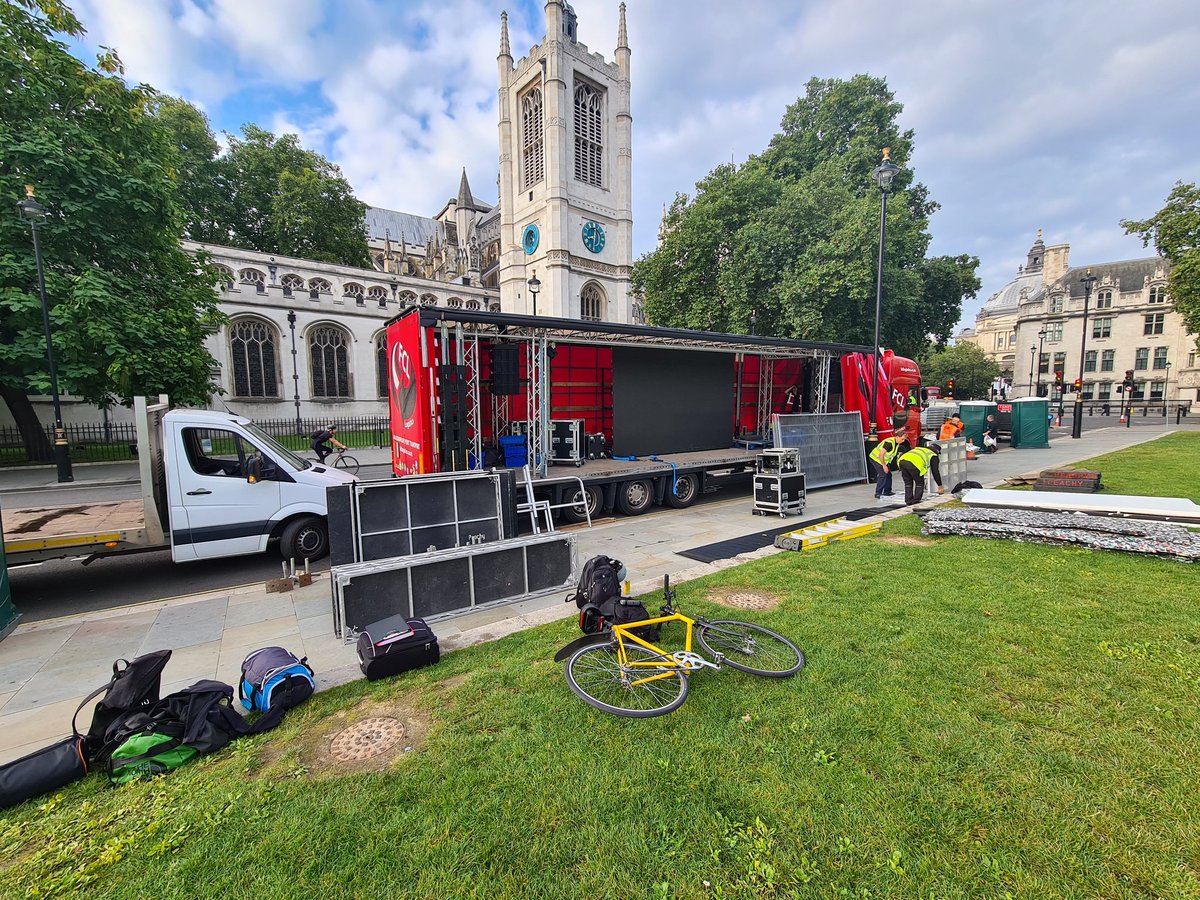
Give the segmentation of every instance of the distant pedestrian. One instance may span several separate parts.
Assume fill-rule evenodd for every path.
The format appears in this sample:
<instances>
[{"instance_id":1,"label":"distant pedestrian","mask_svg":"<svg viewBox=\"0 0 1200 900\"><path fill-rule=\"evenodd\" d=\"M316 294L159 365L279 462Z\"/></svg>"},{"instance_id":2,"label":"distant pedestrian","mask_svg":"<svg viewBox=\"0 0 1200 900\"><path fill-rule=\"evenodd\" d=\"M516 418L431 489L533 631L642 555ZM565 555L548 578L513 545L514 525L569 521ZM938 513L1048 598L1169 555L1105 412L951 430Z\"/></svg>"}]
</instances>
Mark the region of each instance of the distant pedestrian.
<instances>
[{"instance_id":1,"label":"distant pedestrian","mask_svg":"<svg viewBox=\"0 0 1200 900\"><path fill-rule=\"evenodd\" d=\"M990 453L994 453L997 449L999 430L995 415L987 415L986 424L983 437L984 451Z\"/></svg>"},{"instance_id":2,"label":"distant pedestrian","mask_svg":"<svg viewBox=\"0 0 1200 900\"><path fill-rule=\"evenodd\" d=\"M320 462L324 463L327 456L333 452L334 447L346 449L345 445L336 440L335 435L337 431L337 426L332 424L314 433L311 437L311 449L318 455Z\"/></svg>"},{"instance_id":3,"label":"distant pedestrian","mask_svg":"<svg viewBox=\"0 0 1200 900\"><path fill-rule=\"evenodd\" d=\"M904 483L905 506L921 502L924 494L926 473L932 472L939 494L945 494L945 488L942 483L939 465L940 444L932 443L927 446L914 448L900 455L898 464Z\"/></svg>"},{"instance_id":4,"label":"distant pedestrian","mask_svg":"<svg viewBox=\"0 0 1200 900\"><path fill-rule=\"evenodd\" d=\"M870 452L869 457L875 468L876 475L875 490L875 500L880 501L883 497L895 495L892 489L892 472L897 456L908 449L907 435L902 433L883 439Z\"/></svg>"}]
</instances>

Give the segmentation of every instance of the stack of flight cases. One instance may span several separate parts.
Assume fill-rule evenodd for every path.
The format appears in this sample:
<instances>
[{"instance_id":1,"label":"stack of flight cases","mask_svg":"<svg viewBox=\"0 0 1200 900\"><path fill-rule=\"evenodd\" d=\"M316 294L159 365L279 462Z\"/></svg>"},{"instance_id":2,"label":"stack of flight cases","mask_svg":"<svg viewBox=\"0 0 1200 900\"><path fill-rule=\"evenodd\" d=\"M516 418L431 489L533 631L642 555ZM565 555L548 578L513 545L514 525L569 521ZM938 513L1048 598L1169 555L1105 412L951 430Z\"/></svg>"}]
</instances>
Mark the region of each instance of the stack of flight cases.
<instances>
[{"instance_id":1,"label":"stack of flight cases","mask_svg":"<svg viewBox=\"0 0 1200 900\"><path fill-rule=\"evenodd\" d=\"M587 459L598 459L603 455L604 443L603 435L590 435L586 433L586 419L560 419L550 421L550 439L551 443L549 460L553 463L569 463L577 467L582 466ZM517 420L510 423L510 430L515 434L528 435L529 425L528 420ZM599 451L595 450L595 440L599 437Z\"/></svg>"},{"instance_id":2,"label":"stack of flight cases","mask_svg":"<svg viewBox=\"0 0 1200 900\"><path fill-rule=\"evenodd\" d=\"M805 474L800 470L800 450L786 449L767 449L756 456L756 473L753 478L754 492L754 515L777 514L782 517L794 513L798 514L803 510L806 502Z\"/></svg>"}]
</instances>

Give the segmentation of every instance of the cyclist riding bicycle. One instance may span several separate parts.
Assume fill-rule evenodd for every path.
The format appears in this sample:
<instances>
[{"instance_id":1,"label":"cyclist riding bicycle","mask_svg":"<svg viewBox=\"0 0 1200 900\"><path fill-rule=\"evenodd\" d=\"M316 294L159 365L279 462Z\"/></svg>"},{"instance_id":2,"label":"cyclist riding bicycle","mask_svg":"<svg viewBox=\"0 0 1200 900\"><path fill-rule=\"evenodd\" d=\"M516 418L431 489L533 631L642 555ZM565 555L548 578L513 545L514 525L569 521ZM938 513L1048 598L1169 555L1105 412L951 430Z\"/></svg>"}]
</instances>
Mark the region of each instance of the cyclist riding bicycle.
<instances>
[{"instance_id":1,"label":"cyclist riding bicycle","mask_svg":"<svg viewBox=\"0 0 1200 900\"><path fill-rule=\"evenodd\" d=\"M332 453L335 447L343 450L347 449L345 445L336 440L335 436L337 425L329 425L325 429L315 432L312 436L311 448L318 456L321 463L325 462L327 456Z\"/></svg>"}]
</instances>

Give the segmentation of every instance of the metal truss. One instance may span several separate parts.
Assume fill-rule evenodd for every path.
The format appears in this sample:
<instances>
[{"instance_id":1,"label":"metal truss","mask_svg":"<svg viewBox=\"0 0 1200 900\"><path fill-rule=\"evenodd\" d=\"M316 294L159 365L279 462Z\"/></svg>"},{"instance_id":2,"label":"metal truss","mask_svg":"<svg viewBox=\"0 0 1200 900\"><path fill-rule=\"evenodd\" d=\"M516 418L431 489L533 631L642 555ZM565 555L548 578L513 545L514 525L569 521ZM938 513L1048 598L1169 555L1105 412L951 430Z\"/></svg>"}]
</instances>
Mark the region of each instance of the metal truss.
<instances>
[{"instance_id":1,"label":"metal truss","mask_svg":"<svg viewBox=\"0 0 1200 900\"><path fill-rule=\"evenodd\" d=\"M773 366L769 359L761 359L759 367L759 377L757 397L756 434L764 437L770 433L772 406L773 380Z\"/></svg>"},{"instance_id":2,"label":"metal truss","mask_svg":"<svg viewBox=\"0 0 1200 900\"><path fill-rule=\"evenodd\" d=\"M467 421L471 448L474 458L474 469L483 467L480 386L479 342L477 333L464 336L461 326L456 330L467 382Z\"/></svg>"},{"instance_id":3,"label":"metal truss","mask_svg":"<svg viewBox=\"0 0 1200 900\"><path fill-rule=\"evenodd\" d=\"M814 412L820 414L828 413L828 402L830 375L831 355L827 353L816 358L813 365L814 381L813 390Z\"/></svg>"},{"instance_id":4,"label":"metal truss","mask_svg":"<svg viewBox=\"0 0 1200 900\"><path fill-rule=\"evenodd\" d=\"M549 416L547 336L539 331L527 344L527 363L528 383L527 387L528 461L531 468L540 478L546 475L550 442L549 431Z\"/></svg>"}]
</instances>

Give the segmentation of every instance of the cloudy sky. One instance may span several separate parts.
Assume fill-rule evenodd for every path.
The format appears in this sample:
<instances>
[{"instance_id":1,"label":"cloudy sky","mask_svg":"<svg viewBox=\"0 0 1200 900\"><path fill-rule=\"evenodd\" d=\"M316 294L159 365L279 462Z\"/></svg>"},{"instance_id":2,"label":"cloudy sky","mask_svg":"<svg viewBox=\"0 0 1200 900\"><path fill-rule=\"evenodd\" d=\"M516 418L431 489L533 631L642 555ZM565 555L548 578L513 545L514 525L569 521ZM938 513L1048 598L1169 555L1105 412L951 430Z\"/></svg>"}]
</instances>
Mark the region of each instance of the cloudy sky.
<instances>
[{"instance_id":1,"label":"cloudy sky","mask_svg":"<svg viewBox=\"0 0 1200 900\"><path fill-rule=\"evenodd\" d=\"M627 0L633 71L635 256L652 249L663 206L716 165L762 151L809 77L884 76L904 108L902 124L916 131L915 170L942 208L932 219L933 253L979 255L984 289L964 310L964 322L1015 273L1040 226L1048 243L1069 242L1074 265L1151 255L1117 223L1155 213L1176 181L1200 178L1200 21L1194 0L1052 0L1027 4L1001 0L792 0L692 0ZM508 8L513 54L519 58L545 32L542 4L532 0L77 0L72 5L90 32L78 52L87 59L100 44L118 49L130 78L185 97L205 109L217 130L234 131L250 120L277 132L291 131L340 165L359 197L370 204L433 216L456 190L463 165L478 197L497 200L496 61L500 10ZM616 42L617 0L575 0L581 43L611 59Z\"/></svg>"}]
</instances>

